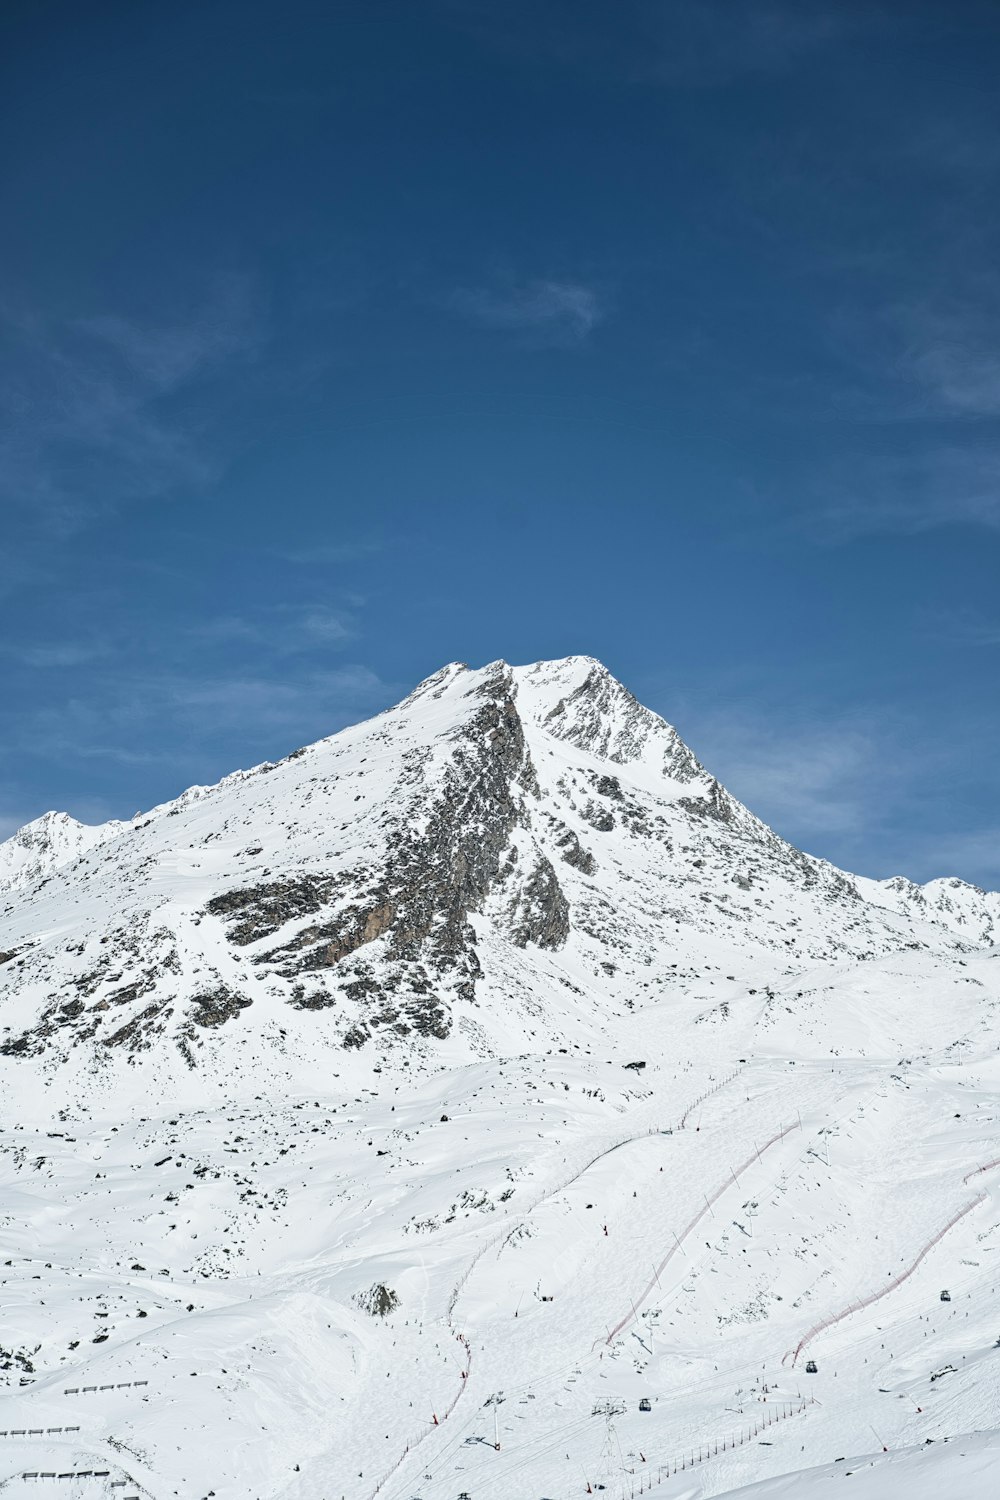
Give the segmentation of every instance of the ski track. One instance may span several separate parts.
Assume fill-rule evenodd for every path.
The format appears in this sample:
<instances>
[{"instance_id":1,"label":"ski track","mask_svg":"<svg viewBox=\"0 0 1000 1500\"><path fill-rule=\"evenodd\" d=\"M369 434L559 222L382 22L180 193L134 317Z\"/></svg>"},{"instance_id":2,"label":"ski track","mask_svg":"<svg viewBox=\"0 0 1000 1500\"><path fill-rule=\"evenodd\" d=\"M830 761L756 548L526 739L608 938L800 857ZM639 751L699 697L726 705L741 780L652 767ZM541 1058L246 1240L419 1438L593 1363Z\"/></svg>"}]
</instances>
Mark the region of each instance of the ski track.
<instances>
[{"instance_id":1,"label":"ski track","mask_svg":"<svg viewBox=\"0 0 1000 1500\"><path fill-rule=\"evenodd\" d=\"M599 1161L628 1145L662 1131L661 1127L652 1126L622 1138L589 1157L583 1166L556 1186L546 1191L499 1240L500 1249L534 1212L576 1182ZM655 1276L661 1274L680 1246L711 1208L737 1181L739 1175L761 1159L763 1153L802 1125L797 1121L775 1133L726 1179L689 1223L656 1269ZM495 1239L478 1251L449 1299L448 1325L452 1333L466 1347L467 1363L457 1391L443 1414L442 1422L452 1414L462 1396L469 1388L471 1350L467 1339L455 1330L453 1316L458 1298L480 1261L499 1241ZM369 1493L369 1500L374 1500L412 1454L434 1433L443 1430L435 1413L430 1426L422 1429L406 1445L403 1451ZM694 1110L740 1077L744 1069L738 1068L700 1094L686 1109L673 1129L682 1130ZM610 1345L634 1318L634 1307L607 1336L603 1341ZM637 1300L641 1303L648 1296L656 1282L654 1278ZM602 1340L597 1338L591 1348L591 1355ZM692 1465L683 1463L674 1472ZM733 1447L733 1440L728 1440L728 1447Z\"/></svg>"},{"instance_id":2,"label":"ski track","mask_svg":"<svg viewBox=\"0 0 1000 1500\"><path fill-rule=\"evenodd\" d=\"M834 1326L855 1313L863 1310L884 1298L904 1284L916 1271L933 1248L942 1241L946 1234L977 1207L988 1200L989 1196L985 1191L970 1201L954 1214L948 1221L922 1248L909 1267L891 1279L888 1285L853 1303L846 1308L815 1325L802 1337L794 1349L783 1356L782 1363L790 1361L793 1368L804 1349L821 1333ZM995 1161L977 1168L961 1179L966 1184L971 1177L1000 1166L1000 1161Z\"/></svg>"},{"instance_id":3,"label":"ski track","mask_svg":"<svg viewBox=\"0 0 1000 1500\"><path fill-rule=\"evenodd\" d=\"M630 1500L659 1488L663 1483L703 1465L713 1458L743 1447L757 1439L759 1434L794 1416L802 1416L817 1403L815 1396L782 1403L782 1409L719 1439L703 1437L680 1457L656 1464L656 1472L641 1472L638 1480L625 1481L620 1491L620 1500ZM740 1177L763 1159L765 1152L804 1126L800 1118L778 1130L759 1146L708 1195L704 1206L691 1218L654 1270L654 1274L617 1324L591 1344L591 1358L599 1345L612 1346L637 1318L637 1309L649 1299L663 1272L701 1221L733 1187L740 1188ZM972 1210L988 1199L984 1192L962 1207L922 1248L912 1263L886 1286L815 1325L781 1361L794 1367L805 1347L820 1333L887 1296L912 1276L935 1245ZM611 1144L588 1159L584 1166L544 1195L521 1217L520 1223L583 1176L590 1168L613 1152L657 1132L655 1126ZM693 1111L743 1073L742 1067L705 1091L687 1107L674 1129L683 1130ZM485 1246L470 1264L453 1293L449 1308L449 1320L461 1293L482 1258L497 1241ZM846 1123L855 1123L876 1098L885 1098L881 1089L853 1106L859 1113L846 1116ZM371 1500L380 1493L389 1477L397 1471L413 1449L408 1447L371 1493ZM962 1182L1000 1166L1000 1157L966 1173ZM462 1382L445 1415L449 1416L468 1387L468 1366ZM500 1240L501 1248L519 1226L515 1226ZM440 1430L436 1423L421 1436Z\"/></svg>"}]
</instances>

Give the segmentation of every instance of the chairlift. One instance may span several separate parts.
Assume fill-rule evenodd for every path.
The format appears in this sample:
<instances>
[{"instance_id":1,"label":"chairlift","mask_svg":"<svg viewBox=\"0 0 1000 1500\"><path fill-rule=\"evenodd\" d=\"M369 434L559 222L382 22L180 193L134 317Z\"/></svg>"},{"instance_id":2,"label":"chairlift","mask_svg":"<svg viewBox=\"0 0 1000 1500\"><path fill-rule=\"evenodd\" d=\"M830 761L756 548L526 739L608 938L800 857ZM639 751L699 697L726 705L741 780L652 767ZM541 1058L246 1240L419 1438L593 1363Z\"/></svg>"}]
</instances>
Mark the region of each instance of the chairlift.
<instances>
[{"instance_id":1,"label":"chairlift","mask_svg":"<svg viewBox=\"0 0 1000 1500\"><path fill-rule=\"evenodd\" d=\"M807 1361L805 1369L807 1374L814 1374L818 1373L818 1367L816 1361L811 1359Z\"/></svg>"},{"instance_id":2,"label":"chairlift","mask_svg":"<svg viewBox=\"0 0 1000 1500\"><path fill-rule=\"evenodd\" d=\"M641 1398L639 1402L639 1412L650 1412L652 1408L650 1398Z\"/></svg>"},{"instance_id":3,"label":"chairlift","mask_svg":"<svg viewBox=\"0 0 1000 1500\"><path fill-rule=\"evenodd\" d=\"M951 1302L951 1292L947 1289L943 1289L940 1293L940 1301L945 1302Z\"/></svg>"}]
</instances>

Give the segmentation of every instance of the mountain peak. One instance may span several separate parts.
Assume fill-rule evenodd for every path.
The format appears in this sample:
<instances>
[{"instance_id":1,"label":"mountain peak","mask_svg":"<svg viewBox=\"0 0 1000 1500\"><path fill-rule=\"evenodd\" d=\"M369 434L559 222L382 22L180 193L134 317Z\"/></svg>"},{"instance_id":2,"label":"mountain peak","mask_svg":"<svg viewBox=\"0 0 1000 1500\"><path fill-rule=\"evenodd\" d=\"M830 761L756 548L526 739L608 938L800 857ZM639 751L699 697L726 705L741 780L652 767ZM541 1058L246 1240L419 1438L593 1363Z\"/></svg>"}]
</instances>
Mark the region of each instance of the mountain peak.
<instances>
[{"instance_id":1,"label":"mountain peak","mask_svg":"<svg viewBox=\"0 0 1000 1500\"><path fill-rule=\"evenodd\" d=\"M878 889L867 896L848 877L790 847L724 791L665 720L644 706L596 658L577 656L519 666L498 660L476 669L455 661L428 678L395 708L287 757L188 791L140 819L88 828L65 815L47 814L0 848L0 870L15 904L2 950L28 954L12 979L23 1019L0 1047L12 1059L50 1053L68 1062L73 1046L85 1044L107 1062L151 1051L175 1087L178 1069L226 1068L234 1037L242 1059L267 1056L272 1034L299 1036L304 1055L315 1059L317 1044L391 1057L401 1045L418 1058L446 1042L480 1053L520 1047L542 1016L551 1036L566 1026L567 1004L610 1022L646 987L669 929L671 954L702 953L707 942L772 963L844 953L895 951L917 923L978 932L952 891L921 912ZM79 991L89 1003L64 1013L60 995Z\"/></svg>"},{"instance_id":2,"label":"mountain peak","mask_svg":"<svg viewBox=\"0 0 1000 1500\"><path fill-rule=\"evenodd\" d=\"M33 883L48 876L56 869L78 858L83 852L110 837L127 825L117 822L95 825L83 824L65 812L51 810L24 825L0 845L0 890L12 889Z\"/></svg>"},{"instance_id":3,"label":"mountain peak","mask_svg":"<svg viewBox=\"0 0 1000 1500\"><path fill-rule=\"evenodd\" d=\"M590 656L574 656L513 669L520 707L547 733L597 757L622 765L641 763L657 774L684 784L708 775L671 724L641 704L604 664Z\"/></svg>"}]
</instances>

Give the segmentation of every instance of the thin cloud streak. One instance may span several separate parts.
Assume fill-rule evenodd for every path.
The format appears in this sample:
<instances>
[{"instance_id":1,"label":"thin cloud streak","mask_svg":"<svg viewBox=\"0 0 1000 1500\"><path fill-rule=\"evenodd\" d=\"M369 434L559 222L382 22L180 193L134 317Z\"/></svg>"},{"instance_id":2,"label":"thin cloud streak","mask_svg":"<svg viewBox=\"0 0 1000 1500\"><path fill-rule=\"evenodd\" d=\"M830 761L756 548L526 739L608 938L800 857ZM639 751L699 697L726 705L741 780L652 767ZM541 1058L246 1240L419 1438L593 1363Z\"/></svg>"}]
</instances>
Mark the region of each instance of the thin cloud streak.
<instances>
[{"instance_id":1,"label":"thin cloud streak","mask_svg":"<svg viewBox=\"0 0 1000 1500\"><path fill-rule=\"evenodd\" d=\"M933 748L920 740L917 726L886 712L823 717L817 712L765 712L745 702L678 715L680 731L706 766L729 790L779 834L812 854L820 853L844 870L881 879L900 874L917 881L954 877L995 889L1000 883L1000 834L960 824L975 819L980 805L971 791L957 829L933 828L928 812L942 783L968 781L969 751L966 735ZM989 727L966 725L967 735L989 736Z\"/></svg>"},{"instance_id":2,"label":"thin cloud streak","mask_svg":"<svg viewBox=\"0 0 1000 1500\"><path fill-rule=\"evenodd\" d=\"M541 7L514 2L499 7L488 0L451 0L460 21L485 45L536 66L540 59L571 71L641 87L658 86L716 89L758 77L767 80L797 68L864 33L886 25L880 6L854 6L847 0L835 5L826 0L775 0L770 4L734 4L727 0L674 0L667 6L656 0L625 0L617 7L615 34L609 38L607 27L594 23L579 5Z\"/></svg>"},{"instance_id":3,"label":"thin cloud streak","mask_svg":"<svg viewBox=\"0 0 1000 1500\"><path fill-rule=\"evenodd\" d=\"M905 346L899 362L900 374L922 388L927 398L947 413L976 419L1000 416L1000 288L992 277L985 282L981 281L975 306L942 308L924 306L905 310L899 315Z\"/></svg>"},{"instance_id":4,"label":"thin cloud streak","mask_svg":"<svg viewBox=\"0 0 1000 1500\"><path fill-rule=\"evenodd\" d=\"M954 525L1000 531L1000 450L977 451L929 442L914 445L910 453L857 461L851 475L836 475L815 491L794 524L798 530L824 543L845 544L870 535L914 535Z\"/></svg>"},{"instance_id":5,"label":"thin cloud streak","mask_svg":"<svg viewBox=\"0 0 1000 1500\"><path fill-rule=\"evenodd\" d=\"M190 321L156 325L143 324L111 314L77 320L75 328L117 353L126 369L157 391L171 391L237 354L250 354L257 346L260 335L249 283L245 278L227 277L222 281L210 303Z\"/></svg>"},{"instance_id":6,"label":"thin cloud streak","mask_svg":"<svg viewBox=\"0 0 1000 1500\"><path fill-rule=\"evenodd\" d=\"M582 344L606 314L595 290L580 283L548 280L537 280L503 291L482 288L457 290L451 298L452 308L471 321L487 328L532 335L534 341L562 344Z\"/></svg>"},{"instance_id":7,"label":"thin cloud streak","mask_svg":"<svg viewBox=\"0 0 1000 1500\"><path fill-rule=\"evenodd\" d=\"M816 724L777 723L739 708L695 717L689 734L700 758L749 809L796 842L831 835L853 835L872 826L871 774L879 762L879 745L873 730L854 721Z\"/></svg>"},{"instance_id":8,"label":"thin cloud streak","mask_svg":"<svg viewBox=\"0 0 1000 1500\"><path fill-rule=\"evenodd\" d=\"M782 3L733 5L724 0L689 0L683 5L647 12L651 42L647 60L650 72L663 82L701 87L720 87L754 75L774 76L805 65L811 57L843 43L879 23L878 8L872 7L866 14L852 10L848 4Z\"/></svg>"},{"instance_id":9,"label":"thin cloud streak","mask_svg":"<svg viewBox=\"0 0 1000 1500\"><path fill-rule=\"evenodd\" d=\"M111 314L60 322L42 320L27 309L7 306L0 315L9 339L4 375L8 391L7 418L0 432L0 497L30 510L52 530L70 533L122 504L160 497L181 488L208 485L223 467L218 443L204 412L180 411L176 400L237 357L249 358L264 336L244 281L225 278L208 307L188 318L152 324Z\"/></svg>"},{"instance_id":10,"label":"thin cloud streak","mask_svg":"<svg viewBox=\"0 0 1000 1500\"><path fill-rule=\"evenodd\" d=\"M110 656L114 649L108 641L64 641L23 644L8 642L0 643L0 655L21 666L36 669L78 667Z\"/></svg>"},{"instance_id":11,"label":"thin cloud streak","mask_svg":"<svg viewBox=\"0 0 1000 1500\"><path fill-rule=\"evenodd\" d=\"M345 609L335 610L323 604L302 606L277 605L255 616L229 615L209 619L191 628L189 634L205 642L245 644L279 655L341 646L356 638L359 632L353 616Z\"/></svg>"},{"instance_id":12,"label":"thin cloud streak","mask_svg":"<svg viewBox=\"0 0 1000 1500\"><path fill-rule=\"evenodd\" d=\"M1000 647L1000 619L989 619L965 612L953 611L929 617L927 633L934 639L961 646L983 649Z\"/></svg>"},{"instance_id":13,"label":"thin cloud streak","mask_svg":"<svg viewBox=\"0 0 1000 1500\"><path fill-rule=\"evenodd\" d=\"M284 742L281 754L333 732L388 705L399 690L362 663L348 663L333 669L310 669L291 674L213 672L200 674L123 672L92 683L87 697L72 696L23 714L11 728L4 750L8 755L26 751L48 761L104 760L124 766L169 765L196 779L215 779L233 769L230 758L242 752L260 756L265 744L273 756L276 736Z\"/></svg>"},{"instance_id":14,"label":"thin cloud streak","mask_svg":"<svg viewBox=\"0 0 1000 1500\"><path fill-rule=\"evenodd\" d=\"M332 564L357 561L376 556L384 550L388 544L384 540L371 540L337 543L318 542L314 547L284 551L278 554L285 561L304 566L326 566Z\"/></svg>"}]
</instances>

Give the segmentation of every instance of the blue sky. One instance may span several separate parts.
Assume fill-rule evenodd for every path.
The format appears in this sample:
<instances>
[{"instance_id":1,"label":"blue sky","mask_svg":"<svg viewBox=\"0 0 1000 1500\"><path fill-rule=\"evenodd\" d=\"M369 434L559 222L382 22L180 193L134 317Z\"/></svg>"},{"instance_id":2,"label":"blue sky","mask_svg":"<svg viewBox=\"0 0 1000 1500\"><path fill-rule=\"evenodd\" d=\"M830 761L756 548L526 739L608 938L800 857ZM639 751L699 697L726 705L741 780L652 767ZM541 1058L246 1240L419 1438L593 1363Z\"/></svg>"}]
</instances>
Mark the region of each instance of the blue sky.
<instances>
[{"instance_id":1,"label":"blue sky","mask_svg":"<svg viewBox=\"0 0 1000 1500\"><path fill-rule=\"evenodd\" d=\"M593 653L674 724L735 793L802 846L866 874L953 875L1000 885L1000 104L1000 12L995 4L772 0L420 0L51 4L11 5L3 54L0 285L4 404L0 457L0 834L54 806L88 820L123 815L330 732L392 702L442 663Z\"/></svg>"}]
</instances>

